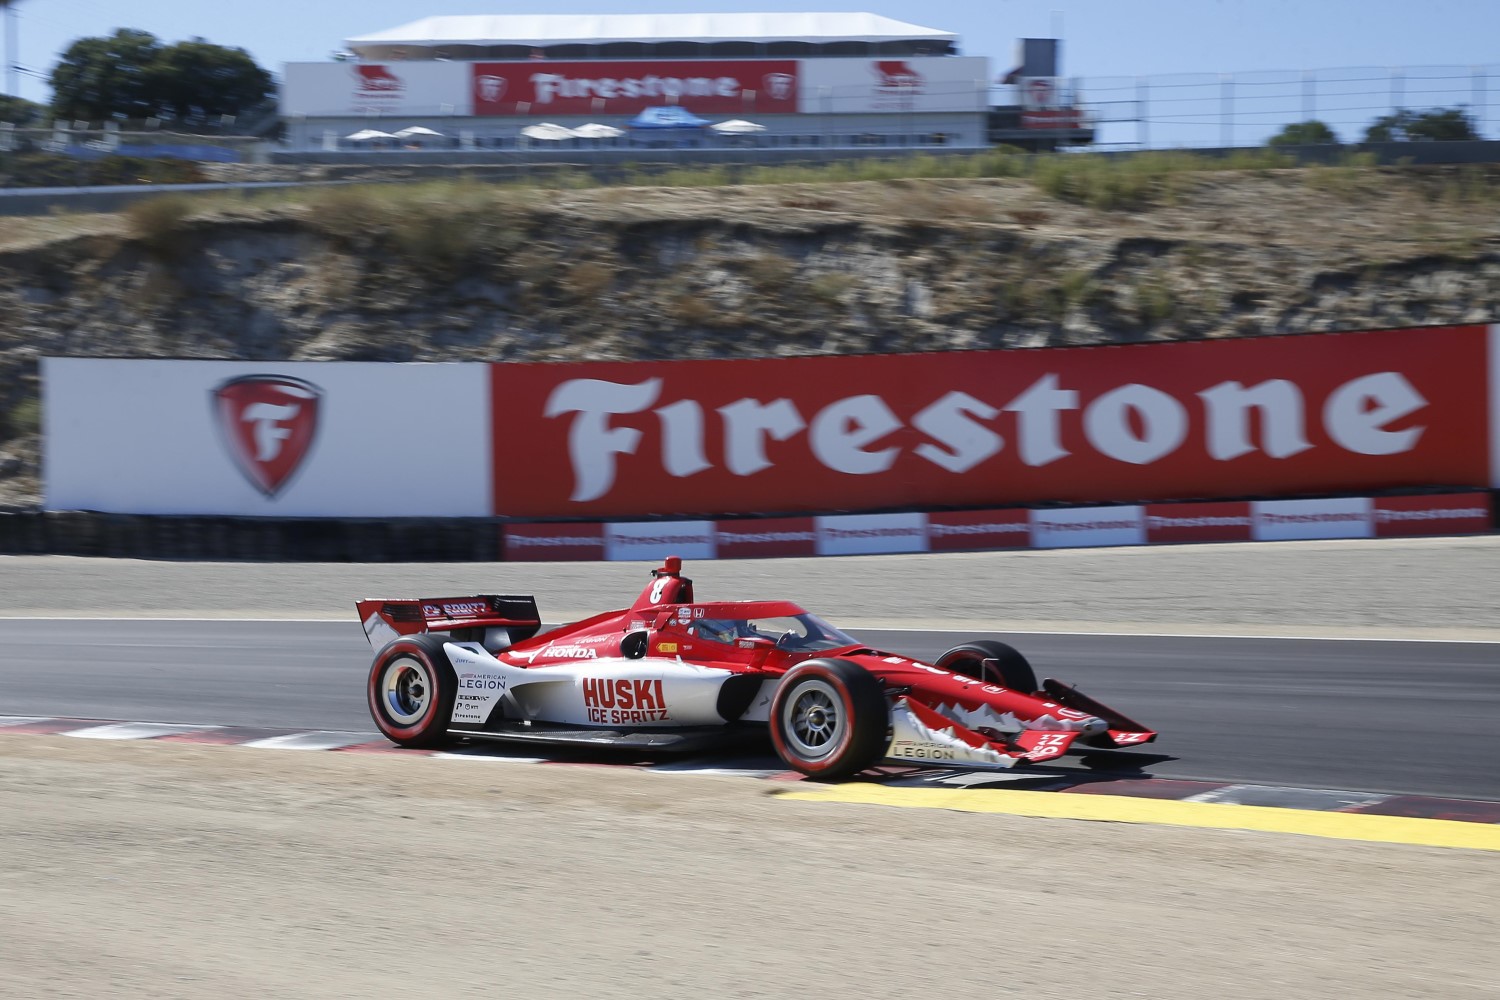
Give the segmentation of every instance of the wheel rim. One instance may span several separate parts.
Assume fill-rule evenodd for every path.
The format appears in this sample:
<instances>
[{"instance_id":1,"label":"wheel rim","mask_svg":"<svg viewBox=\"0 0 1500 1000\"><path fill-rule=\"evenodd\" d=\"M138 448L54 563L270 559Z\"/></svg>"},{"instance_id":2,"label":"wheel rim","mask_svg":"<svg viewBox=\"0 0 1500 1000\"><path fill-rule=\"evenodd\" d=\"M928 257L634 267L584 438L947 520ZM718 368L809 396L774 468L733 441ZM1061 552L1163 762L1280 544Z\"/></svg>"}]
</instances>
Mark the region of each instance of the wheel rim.
<instances>
[{"instance_id":1,"label":"wheel rim","mask_svg":"<svg viewBox=\"0 0 1500 1000\"><path fill-rule=\"evenodd\" d=\"M433 686L426 665L411 656L399 656L386 665L382 673L380 684L382 702L386 712L395 723L402 725L411 725L420 720L426 712L433 695Z\"/></svg>"},{"instance_id":2,"label":"wheel rim","mask_svg":"<svg viewBox=\"0 0 1500 1000\"><path fill-rule=\"evenodd\" d=\"M839 748L848 725L848 719L838 692L831 684L820 679L811 679L800 684L783 709L783 729L787 742L796 754L803 759L816 760L830 756Z\"/></svg>"}]
</instances>

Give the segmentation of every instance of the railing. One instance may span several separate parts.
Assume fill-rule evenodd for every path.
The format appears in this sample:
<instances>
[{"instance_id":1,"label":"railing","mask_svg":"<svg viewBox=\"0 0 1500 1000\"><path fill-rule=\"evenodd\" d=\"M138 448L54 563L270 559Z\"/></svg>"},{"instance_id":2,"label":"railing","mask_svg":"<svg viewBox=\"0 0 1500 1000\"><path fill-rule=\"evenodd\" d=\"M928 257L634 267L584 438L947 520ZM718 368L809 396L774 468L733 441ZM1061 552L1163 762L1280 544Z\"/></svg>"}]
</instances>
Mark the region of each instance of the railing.
<instances>
[{"instance_id":1,"label":"railing","mask_svg":"<svg viewBox=\"0 0 1500 1000\"><path fill-rule=\"evenodd\" d=\"M1077 82L1080 100L1100 124L1099 142L1104 145L1146 147L1240 146L1260 145L1287 124L1316 119L1328 125L1342 142L1359 142L1374 120L1403 109L1417 111L1458 108L1468 114L1481 138L1497 134L1495 100L1500 97L1500 64L1471 66L1387 67L1158 75L1131 77L1083 78Z\"/></svg>"}]
</instances>

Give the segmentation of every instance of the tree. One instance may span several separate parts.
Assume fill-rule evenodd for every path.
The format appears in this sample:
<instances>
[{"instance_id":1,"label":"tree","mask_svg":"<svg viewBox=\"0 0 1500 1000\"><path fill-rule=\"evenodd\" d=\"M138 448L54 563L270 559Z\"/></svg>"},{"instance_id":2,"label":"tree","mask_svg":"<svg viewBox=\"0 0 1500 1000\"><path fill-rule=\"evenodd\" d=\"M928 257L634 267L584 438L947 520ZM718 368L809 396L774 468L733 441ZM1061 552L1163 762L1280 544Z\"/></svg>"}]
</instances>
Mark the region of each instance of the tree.
<instances>
[{"instance_id":1,"label":"tree","mask_svg":"<svg viewBox=\"0 0 1500 1000\"><path fill-rule=\"evenodd\" d=\"M1461 108L1433 109L1423 112L1404 109L1376 119L1366 130L1365 142L1439 141L1472 140L1480 138L1473 118Z\"/></svg>"},{"instance_id":2,"label":"tree","mask_svg":"<svg viewBox=\"0 0 1500 1000\"><path fill-rule=\"evenodd\" d=\"M42 105L17 97L0 95L0 122L23 126L39 124L45 116L46 108Z\"/></svg>"},{"instance_id":3,"label":"tree","mask_svg":"<svg viewBox=\"0 0 1500 1000\"><path fill-rule=\"evenodd\" d=\"M237 116L263 102L274 93L272 78L244 49L224 47L197 38L177 43L162 50L149 69L150 88L157 111L191 121L201 121L223 115Z\"/></svg>"},{"instance_id":4,"label":"tree","mask_svg":"<svg viewBox=\"0 0 1500 1000\"><path fill-rule=\"evenodd\" d=\"M162 50L158 41L151 33L134 29L117 29L113 36L77 39L70 45L50 75L50 82L54 90L53 111L59 118L97 121L117 116L143 118L153 114L153 102L149 87L149 69Z\"/></svg>"},{"instance_id":5,"label":"tree","mask_svg":"<svg viewBox=\"0 0 1500 1000\"><path fill-rule=\"evenodd\" d=\"M196 123L222 115L238 115L264 102L274 91L270 74L256 64L246 50L215 45L199 38L164 46L150 33L133 29L118 29L113 36L79 39L71 44L50 76L54 91L53 110L59 117L95 121L113 118L173 117Z\"/></svg>"},{"instance_id":6,"label":"tree","mask_svg":"<svg viewBox=\"0 0 1500 1000\"><path fill-rule=\"evenodd\" d=\"M1288 124L1277 134L1267 141L1271 147L1338 144L1338 137L1327 124L1318 120L1308 120L1303 122Z\"/></svg>"}]
</instances>

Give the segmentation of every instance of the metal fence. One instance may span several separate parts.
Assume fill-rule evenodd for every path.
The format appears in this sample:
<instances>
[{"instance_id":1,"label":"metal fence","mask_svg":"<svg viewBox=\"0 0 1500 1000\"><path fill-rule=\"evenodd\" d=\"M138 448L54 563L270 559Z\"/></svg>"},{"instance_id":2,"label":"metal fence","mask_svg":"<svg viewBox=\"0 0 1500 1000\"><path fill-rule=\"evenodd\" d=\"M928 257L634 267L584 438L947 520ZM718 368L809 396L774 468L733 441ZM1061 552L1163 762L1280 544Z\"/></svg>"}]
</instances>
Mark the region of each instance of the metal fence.
<instances>
[{"instance_id":1,"label":"metal fence","mask_svg":"<svg viewBox=\"0 0 1500 1000\"><path fill-rule=\"evenodd\" d=\"M1500 98L1500 64L1473 66L1445 66L1354 68L1082 78L1076 83L1084 106L1099 124L1099 144L1144 148L1252 146L1261 144L1287 124L1315 119L1330 126L1342 142L1359 142L1375 119L1403 109L1418 111L1459 108L1470 116L1482 138L1497 135L1495 99Z\"/></svg>"},{"instance_id":2,"label":"metal fence","mask_svg":"<svg viewBox=\"0 0 1500 1000\"><path fill-rule=\"evenodd\" d=\"M95 129L82 122L69 124L58 122L47 128L19 128L7 123L0 123L0 153L29 150L70 153L76 155L105 155L176 156L184 158L232 162L252 159L251 154L263 141L252 136L210 135L161 131L126 131L109 122Z\"/></svg>"}]
</instances>

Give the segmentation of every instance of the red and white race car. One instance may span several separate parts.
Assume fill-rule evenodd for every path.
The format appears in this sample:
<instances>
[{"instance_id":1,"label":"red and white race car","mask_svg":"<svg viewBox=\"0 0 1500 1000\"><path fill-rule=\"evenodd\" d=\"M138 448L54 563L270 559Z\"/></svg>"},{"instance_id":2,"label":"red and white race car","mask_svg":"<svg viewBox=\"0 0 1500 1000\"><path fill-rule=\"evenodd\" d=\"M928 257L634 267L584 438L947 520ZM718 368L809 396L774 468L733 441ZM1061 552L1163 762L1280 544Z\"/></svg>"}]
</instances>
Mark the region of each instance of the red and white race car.
<instances>
[{"instance_id":1,"label":"red and white race car","mask_svg":"<svg viewBox=\"0 0 1500 1000\"><path fill-rule=\"evenodd\" d=\"M930 664L871 648L789 601L697 602L676 557L667 559L632 606L538 634L540 623L534 598L509 596L359 601L357 609L376 655L368 677L368 707L381 732L402 746L429 747L457 740L522 741L667 750L695 749L764 726L777 752L791 768L828 781L848 777L881 762L989 769L1054 759L1076 747L1123 748L1152 742L1157 734L1055 679L1039 683L1024 656L1003 643L981 640L959 644Z\"/></svg>"}]
</instances>

